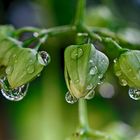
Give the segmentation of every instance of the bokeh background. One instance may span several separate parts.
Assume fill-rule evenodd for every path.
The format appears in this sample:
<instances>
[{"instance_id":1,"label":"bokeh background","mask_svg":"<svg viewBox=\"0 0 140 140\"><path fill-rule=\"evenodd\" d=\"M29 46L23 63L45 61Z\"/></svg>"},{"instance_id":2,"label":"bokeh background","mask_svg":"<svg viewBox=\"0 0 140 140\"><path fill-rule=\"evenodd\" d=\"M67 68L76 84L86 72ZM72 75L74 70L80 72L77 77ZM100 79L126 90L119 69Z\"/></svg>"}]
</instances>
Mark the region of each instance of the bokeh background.
<instances>
[{"instance_id":1,"label":"bokeh background","mask_svg":"<svg viewBox=\"0 0 140 140\"><path fill-rule=\"evenodd\" d=\"M65 94L67 90L64 78L64 60L63 58L64 48L75 42L72 35L69 34L64 36L56 37L51 38L41 49L47 51L51 56L51 63L45 68L40 77L31 82L27 95L21 102L13 102L6 100L0 93L0 140L63 140L72 134L78 126L78 115L77 102L73 105L68 104L65 100ZM90 124L92 128L108 132L114 135L117 140L132 140L132 138L139 134L140 128L140 102L132 100L128 95L128 87L121 87L118 80L115 76L113 72L112 60L110 60L110 66L106 76L105 83L96 88L96 95L92 100L88 101L88 112ZM47 28L60 25L71 24L74 16L76 5L76 0L0 0L0 24L11 24L17 28L27 26L31 26L43 28ZM124 33L128 34L128 38L136 43L140 43L140 34L138 30L140 26L140 0L87 0L87 14L85 18L88 24L94 26L106 27L116 32ZM133 38L131 35L131 31L137 32ZM130 29L130 37L127 30L124 31L126 27ZM137 29L133 31L132 27Z\"/></svg>"}]
</instances>

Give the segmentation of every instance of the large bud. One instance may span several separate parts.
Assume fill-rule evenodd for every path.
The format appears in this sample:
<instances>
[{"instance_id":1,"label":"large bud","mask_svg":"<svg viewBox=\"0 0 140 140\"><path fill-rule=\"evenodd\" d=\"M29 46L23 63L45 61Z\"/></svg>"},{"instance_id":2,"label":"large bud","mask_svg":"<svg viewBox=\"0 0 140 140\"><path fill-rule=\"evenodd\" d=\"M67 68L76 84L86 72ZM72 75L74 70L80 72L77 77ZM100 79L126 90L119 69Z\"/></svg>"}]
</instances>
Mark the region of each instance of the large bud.
<instances>
[{"instance_id":1,"label":"large bud","mask_svg":"<svg viewBox=\"0 0 140 140\"><path fill-rule=\"evenodd\" d=\"M82 97L85 97L95 91L94 90L94 89L103 77L108 67L109 63L109 61L107 57L101 52L95 49L96 48L92 45L94 44L85 44L83 45L72 45L66 48L64 56L65 62L65 78L68 89L70 93L71 97L78 99ZM70 101L70 96L67 95L66 99L68 97ZM86 98L90 98L89 96ZM69 103L68 99L67 100Z\"/></svg>"},{"instance_id":2,"label":"large bud","mask_svg":"<svg viewBox=\"0 0 140 140\"><path fill-rule=\"evenodd\" d=\"M10 87L13 89L17 87L21 86L29 82L33 79L38 76L43 69L45 65L47 65L49 62L49 54L43 51L38 53L36 50L28 48L22 48L21 43L16 40L9 38L10 39L5 39L3 40L1 45L0 46L1 51L0 54L3 53L2 55L4 55L2 59L0 56L1 60L1 65L5 66L5 74L8 80ZM4 46L5 45L7 46Z\"/></svg>"},{"instance_id":3,"label":"large bud","mask_svg":"<svg viewBox=\"0 0 140 140\"><path fill-rule=\"evenodd\" d=\"M136 50L130 50L132 51L128 51L122 54L121 55L118 60L115 61L114 67L116 76L118 76L118 77L120 81L121 85L125 86L127 85L134 88L140 88L140 51Z\"/></svg>"}]
</instances>

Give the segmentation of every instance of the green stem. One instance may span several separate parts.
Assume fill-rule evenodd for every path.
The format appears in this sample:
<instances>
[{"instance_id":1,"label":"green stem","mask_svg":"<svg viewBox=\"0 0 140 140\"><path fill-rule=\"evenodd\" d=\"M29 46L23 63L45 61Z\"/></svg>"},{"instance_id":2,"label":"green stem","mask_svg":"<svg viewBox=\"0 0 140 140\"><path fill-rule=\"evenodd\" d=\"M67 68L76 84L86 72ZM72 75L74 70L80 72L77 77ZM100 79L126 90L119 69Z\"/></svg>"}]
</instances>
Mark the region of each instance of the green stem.
<instances>
[{"instance_id":1,"label":"green stem","mask_svg":"<svg viewBox=\"0 0 140 140\"><path fill-rule=\"evenodd\" d=\"M75 18L74 24L77 26L79 26L83 24L84 20L85 11L86 5L86 0L78 0L77 5L76 13Z\"/></svg>"},{"instance_id":2,"label":"green stem","mask_svg":"<svg viewBox=\"0 0 140 140\"><path fill-rule=\"evenodd\" d=\"M19 29L16 31L15 36L17 36L17 37L21 35L23 33L28 32L32 32L32 33L36 32L40 35L37 37L43 36L47 34L49 36L62 35L60 34L71 32L75 30L75 27L69 25L66 25L62 26L54 27L47 29L40 29L32 27L27 27Z\"/></svg>"},{"instance_id":3,"label":"green stem","mask_svg":"<svg viewBox=\"0 0 140 140\"><path fill-rule=\"evenodd\" d=\"M60 26L47 29L42 30L41 33L42 35L46 35L47 33L48 37L50 36L54 36L63 34L71 32L74 32L76 30L74 26L68 25L63 25L65 26Z\"/></svg>"},{"instance_id":4,"label":"green stem","mask_svg":"<svg viewBox=\"0 0 140 140\"><path fill-rule=\"evenodd\" d=\"M79 119L80 127L86 129L90 128L89 127L88 120L87 111L87 107L86 100L84 99L79 99Z\"/></svg>"}]
</instances>

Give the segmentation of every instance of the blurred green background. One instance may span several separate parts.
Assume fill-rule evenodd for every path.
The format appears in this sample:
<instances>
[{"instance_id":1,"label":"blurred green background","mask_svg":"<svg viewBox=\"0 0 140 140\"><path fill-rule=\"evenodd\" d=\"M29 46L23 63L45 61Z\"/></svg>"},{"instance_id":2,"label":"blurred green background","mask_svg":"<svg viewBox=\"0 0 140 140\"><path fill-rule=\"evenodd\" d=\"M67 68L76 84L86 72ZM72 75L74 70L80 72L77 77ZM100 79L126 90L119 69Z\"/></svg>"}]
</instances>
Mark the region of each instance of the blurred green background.
<instances>
[{"instance_id":1,"label":"blurred green background","mask_svg":"<svg viewBox=\"0 0 140 140\"><path fill-rule=\"evenodd\" d=\"M31 82L27 95L21 102L12 102L7 100L0 94L0 140L63 140L74 132L78 125L78 115L77 102L73 105L68 104L65 100L65 94L67 90L64 78L64 60L63 58L64 48L71 44L74 44L74 37L70 34L49 39L45 46L40 49L45 50L51 55L51 63L45 68L40 77ZM139 120L140 112L140 102L132 100L128 95L128 87L121 87L118 80L114 75L113 70L112 62L110 59L110 66L106 76L105 83L102 85L96 88L96 95L92 100L88 101L88 111L90 124L92 128L102 130L113 134L116 140L132 140L132 137L138 135L140 130L140 118ZM11 24L18 28L26 26L32 26L44 28L72 23L74 16L77 0L0 0L0 24ZM129 27L139 29L140 25L140 0L87 0L87 14L85 17L86 21L89 25L101 27L106 27L116 32L122 32ZM134 43L140 43L139 36L136 36L137 40L132 37L127 39L134 39ZM137 136L136 140L140 140L140 137Z\"/></svg>"}]
</instances>

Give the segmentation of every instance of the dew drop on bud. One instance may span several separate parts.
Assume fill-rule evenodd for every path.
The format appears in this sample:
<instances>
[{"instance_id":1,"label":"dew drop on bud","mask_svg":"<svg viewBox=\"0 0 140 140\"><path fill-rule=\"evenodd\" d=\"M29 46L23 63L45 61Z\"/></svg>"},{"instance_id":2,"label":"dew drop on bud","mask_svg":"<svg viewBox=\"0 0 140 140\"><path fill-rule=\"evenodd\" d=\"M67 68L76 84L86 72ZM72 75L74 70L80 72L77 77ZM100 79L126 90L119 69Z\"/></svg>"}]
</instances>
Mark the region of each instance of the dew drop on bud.
<instances>
[{"instance_id":1,"label":"dew drop on bud","mask_svg":"<svg viewBox=\"0 0 140 140\"><path fill-rule=\"evenodd\" d=\"M122 80L121 78L120 83L122 86L126 86L127 85L127 81L123 79Z\"/></svg>"},{"instance_id":2,"label":"dew drop on bud","mask_svg":"<svg viewBox=\"0 0 140 140\"><path fill-rule=\"evenodd\" d=\"M88 93L84 98L88 100L92 99L95 95L95 91L93 90L89 91Z\"/></svg>"},{"instance_id":3,"label":"dew drop on bud","mask_svg":"<svg viewBox=\"0 0 140 140\"><path fill-rule=\"evenodd\" d=\"M97 73L98 71L96 66L92 66L94 67L91 67L89 74L92 75L98 74Z\"/></svg>"},{"instance_id":4,"label":"dew drop on bud","mask_svg":"<svg viewBox=\"0 0 140 140\"><path fill-rule=\"evenodd\" d=\"M98 77L98 78L102 80L104 75L103 74L99 74Z\"/></svg>"},{"instance_id":5,"label":"dew drop on bud","mask_svg":"<svg viewBox=\"0 0 140 140\"><path fill-rule=\"evenodd\" d=\"M82 48L78 48L78 47L74 49L71 54L71 58L75 60L79 58L83 55L83 51Z\"/></svg>"},{"instance_id":6,"label":"dew drop on bud","mask_svg":"<svg viewBox=\"0 0 140 140\"><path fill-rule=\"evenodd\" d=\"M0 81L2 87L1 92L3 96L7 99L11 101L18 101L22 100L25 96L28 90L28 88L29 84L23 85L14 89L11 89L9 85L8 80L5 78L1 80Z\"/></svg>"},{"instance_id":7,"label":"dew drop on bud","mask_svg":"<svg viewBox=\"0 0 140 140\"><path fill-rule=\"evenodd\" d=\"M134 88L129 88L128 95L129 93L130 98L134 99L135 100L140 100L140 89Z\"/></svg>"},{"instance_id":8,"label":"dew drop on bud","mask_svg":"<svg viewBox=\"0 0 140 140\"><path fill-rule=\"evenodd\" d=\"M87 87L87 88L85 89L90 90L94 87L93 86L91 82Z\"/></svg>"},{"instance_id":9,"label":"dew drop on bud","mask_svg":"<svg viewBox=\"0 0 140 140\"><path fill-rule=\"evenodd\" d=\"M115 63L117 62L117 58L112 61Z\"/></svg>"},{"instance_id":10,"label":"dew drop on bud","mask_svg":"<svg viewBox=\"0 0 140 140\"><path fill-rule=\"evenodd\" d=\"M121 71L117 71L115 74L116 76L120 76L121 75Z\"/></svg>"},{"instance_id":11,"label":"dew drop on bud","mask_svg":"<svg viewBox=\"0 0 140 140\"><path fill-rule=\"evenodd\" d=\"M5 71L7 75L10 75L13 71L14 67L13 69L13 66L9 66L5 69L7 70Z\"/></svg>"},{"instance_id":12,"label":"dew drop on bud","mask_svg":"<svg viewBox=\"0 0 140 140\"><path fill-rule=\"evenodd\" d=\"M73 83L77 84L81 81L78 79L77 79L73 81L75 82Z\"/></svg>"},{"instance_id":13,"label":"dew drop on bud","mask_svg":"<svg viewBox=\"0 0 140 140\"><path fill-rule=\"evenodd\" d=\"M29 65L28 65L26 70L27 70L28 75L29 74L32 74L35 70L35 69L33 64Z\"/></svg>"},{"instance_id":14,"label":"dew drop on bud","mask_svg":"<svg viewBox=\"0 0 140 140\"><path fill-rule=\"evenodd\" d=\"M40 51L38 55L38 60L40 64L47 66L50 62L51 59L49 54L48 53L44 51Z\"/></svg>"},{"instance_id":15,"label":"dew drop on bud","mask_svg":"<svg viewBox=\"0 0 140 140\"><path fill-rule=\"evenodd\" d=\"M67 103L74 104L76 101L77 103L77 98L73 97L70 93L69 91L68 91L65 96L65 101L66 99Z\"/></svg>"}]
</instances>

